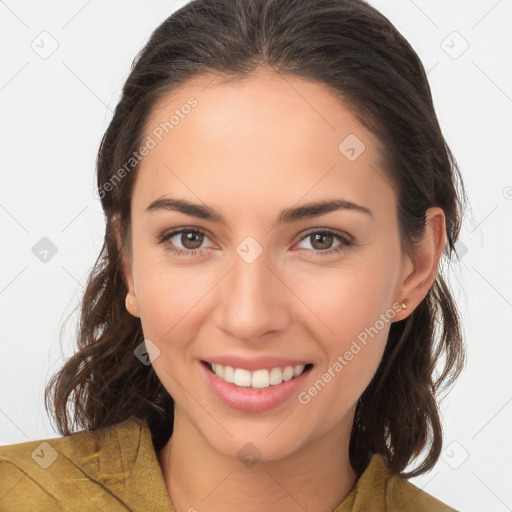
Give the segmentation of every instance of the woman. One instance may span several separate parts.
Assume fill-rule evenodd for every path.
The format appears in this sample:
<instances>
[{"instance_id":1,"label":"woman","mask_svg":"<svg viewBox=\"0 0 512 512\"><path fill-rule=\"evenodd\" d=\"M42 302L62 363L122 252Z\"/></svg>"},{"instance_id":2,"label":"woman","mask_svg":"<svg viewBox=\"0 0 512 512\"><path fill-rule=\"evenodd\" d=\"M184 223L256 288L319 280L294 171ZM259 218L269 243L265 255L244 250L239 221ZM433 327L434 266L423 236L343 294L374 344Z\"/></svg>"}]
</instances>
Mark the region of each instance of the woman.
<instances>
[{"instance_id":1,"label":"woman","mask_svg":"<svg viewBox=\"0 0 512 512\"><path fill-rule=\"evenodd\" d=\"M98 192L106 217L105 241L83 298L78 350L48 385L46 399L62 437L2 447L0 454L2 509L74 510L279 511L455 510L406 481L431 469L439 458L443 440L436 396L442 387L453 383L464 365L464 351L457 311L440 271L441 257L450 258L459 233L464 194L457 166L441 134L424 68L412 48L385 17L361 0L195 0L178 10L157 28L136 60L98 153Z\"/></svg>"}]
</instances>

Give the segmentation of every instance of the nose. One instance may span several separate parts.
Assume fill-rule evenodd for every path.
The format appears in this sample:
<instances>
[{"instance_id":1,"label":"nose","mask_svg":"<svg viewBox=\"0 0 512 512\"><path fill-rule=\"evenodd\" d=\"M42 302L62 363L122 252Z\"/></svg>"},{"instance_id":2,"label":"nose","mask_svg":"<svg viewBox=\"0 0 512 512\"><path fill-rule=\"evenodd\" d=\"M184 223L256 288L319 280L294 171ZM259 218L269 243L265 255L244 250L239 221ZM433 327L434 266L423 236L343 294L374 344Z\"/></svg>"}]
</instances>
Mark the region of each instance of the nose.
<instances>
[{"instance_id":1,"label":"nose","mask_svg":"<svg viewBox=\"0 0 512 512\"><path fill-rule=\"evenodd\" d=\"M248 342L259 342L265 334L274 333L285 330L291 321L291 302L290 298L292 294L285 284L285 279L263 252L256 260L249 263L236 254L233 260L233 266L223 280L220 290L219 302L216 307L217 326L230 336L236 339Z\"/></svg>"}]
</instances>

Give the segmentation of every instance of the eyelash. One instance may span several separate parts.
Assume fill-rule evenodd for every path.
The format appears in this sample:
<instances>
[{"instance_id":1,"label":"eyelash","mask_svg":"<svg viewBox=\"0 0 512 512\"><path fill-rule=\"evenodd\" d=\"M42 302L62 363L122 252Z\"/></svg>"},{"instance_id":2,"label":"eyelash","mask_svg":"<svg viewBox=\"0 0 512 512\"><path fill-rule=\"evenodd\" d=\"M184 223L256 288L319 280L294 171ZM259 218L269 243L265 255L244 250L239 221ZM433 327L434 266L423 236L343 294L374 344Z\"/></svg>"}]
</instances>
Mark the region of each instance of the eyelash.
<instances>
[{"instance_id":1,"label":"eyelash","mask_svg":"<svg viewBox=\"0 0 512 512\"><path fill-rule=\"evenodd\" d=\"M329 250L322 251L311 249L299 249L308 253L313 253L314 256L323 256L343 253L348 250L348 247L352 245L353 241L351 240L342 232L330 229L313 229L306 232L299 241L299 243L314 234L332 235L342 243ZM206 232L198 228L181 228L162 234L158 239L158 243L161 244L179 234L186 233L199 233L207 236ZM202 256L203 249L198 249L192 250L175 248L167 245L164 249L178 256L193 257L199 252Z\"/></svg>"}]
</instances>

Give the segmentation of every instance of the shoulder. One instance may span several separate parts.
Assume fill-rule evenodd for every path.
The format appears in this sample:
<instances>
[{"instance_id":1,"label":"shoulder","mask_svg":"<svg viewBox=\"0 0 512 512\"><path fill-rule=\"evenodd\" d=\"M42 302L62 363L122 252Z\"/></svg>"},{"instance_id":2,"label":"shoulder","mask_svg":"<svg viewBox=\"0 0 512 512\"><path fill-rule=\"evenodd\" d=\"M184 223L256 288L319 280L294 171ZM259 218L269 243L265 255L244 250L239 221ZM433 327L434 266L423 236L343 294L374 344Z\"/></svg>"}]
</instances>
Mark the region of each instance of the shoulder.
<instances>
[{"instance_id":1,"label":"shoulder","mask_svg":"<svg viewBox=\"0 0 512 512\"><path fill-rule=\"evenodd\" d=\"M373 454L369 464L359 479L351 492L335 512L351 512L355 511L362 512L393 512L397 511L404 512L457 512L456 509L450 507L413 484L408 480L397 475L391 475L386 457L379 454Z\"/></svg>"},{"instance_id":2,"label":"shoulder","mask_svg":"<svg viewBox=\"0 0 512 512\"><path fill-rule=\"evenodd\" d=\"M28 470L32 467L45 469L49 467L62 455L64 459L70 462L75 458L87 457L93 451L110 449L122 439L129 439L130 442L140 437L144 422L139 418L133 416L120 423L95 430L84 430L65 437L42 439L4 446L0 446L0 463L4 464L20 465ZM26 464L30 462L30 468Z\"/></svg>"},{"instance_id":3,"label":"shoulder","mask_svg":"<svg viewBox=\"0 0 512 512\"><path fill-rule=\"evenodd\" d=\"M428 493L416 486L406 479L395 475L389 476L387 484L388 490L388 500L392 505L391 510L397 509L403 512L457 512L457 510L442 502Z\"/></svg>"},{"instance_id":4,"label":"shoulder","mask_svg":"<svg viewBox=\"0 0 512 512\"><path fill-rule=\"evenodd\" d=\"M124 422L94 431L85 430L68 436L24 442L0 447L0 510L21 512L25 510L95 510L100 507L111 503L103 497L107 494L102 487L124 481L124 465L129 466L130 458L135 456L140 440L142 421L138 418L132 417ZM120 509L118 500L109 510L126 510L125 506ZM80 508L76 507L80 501Z\"/></svg>"},{"instance_id":5,"label":"shoulder","mask_svg":"<svg viewBox=\"0 0 512 512\"><path fill-rule=\"evenodd\" d=\"M399 510L402 512L456 512L458 511L418 487L405 478L395 475L390 474L388 467L387 460L383 456L374 454L372 460L376 473L380 473L385 492L386 510Z\"/></svg>"}]
</instances>

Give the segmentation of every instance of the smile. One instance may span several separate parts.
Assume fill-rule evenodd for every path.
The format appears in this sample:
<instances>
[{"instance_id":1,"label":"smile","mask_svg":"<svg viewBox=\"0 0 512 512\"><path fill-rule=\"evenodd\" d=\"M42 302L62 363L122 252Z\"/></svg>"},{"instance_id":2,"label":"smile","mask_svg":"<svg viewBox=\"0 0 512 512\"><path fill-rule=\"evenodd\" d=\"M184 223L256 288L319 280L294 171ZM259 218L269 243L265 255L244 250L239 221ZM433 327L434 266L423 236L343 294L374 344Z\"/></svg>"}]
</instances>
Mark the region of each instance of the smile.
<instances>
[{"instance_id":1,"label":"smile","mask_svg":"<svg viewBox=\"0 0 512 512\"><path fill-rule=\"evenodd\" d=\"M234 368L231 366L212 363L203 361L209 367L212 372L225 382L233 384L239 387L251 387L257 389L262 389L281 384L301 375L305 371L309 370L312 364L281 367L276 367L269 369L259 369L252 372L243 368Z\"/></svg>"},{"instance_id":2,"label":"smile","mask_svg":"<svg viewBox=\"0 0 512 512\"><path fill-rule=\"evenodd\" d=\"M210 391L215 396L224 404L233 409L252 413L268 411L288 401L300 391L313 368L313 364L309 364L259 369L252 371L242 368L237 368L230 366L210 363L202 359L199 365L206 384ZM233 382L228 382L225 378L230 379L232 374ZM221 378L216 372L223 374ZM270 383L272 373L272 380L275 384ZM295 373L297 367L297 376ZM281 382L277 383L280 378Z\"/></svg>"}]
</instances>

